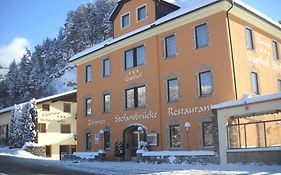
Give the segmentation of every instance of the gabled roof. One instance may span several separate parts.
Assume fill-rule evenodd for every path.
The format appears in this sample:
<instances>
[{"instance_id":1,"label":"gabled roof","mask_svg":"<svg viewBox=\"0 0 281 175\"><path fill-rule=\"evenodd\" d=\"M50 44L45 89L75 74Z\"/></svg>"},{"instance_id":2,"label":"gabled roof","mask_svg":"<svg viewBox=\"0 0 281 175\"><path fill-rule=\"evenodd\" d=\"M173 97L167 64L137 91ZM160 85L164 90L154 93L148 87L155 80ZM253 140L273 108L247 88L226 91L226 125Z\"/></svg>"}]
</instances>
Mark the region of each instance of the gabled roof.
<instances>
[{"instance_id":1,"label":"gabled roof","mask_svg":"<svg viewBox=\"0 0 281 175\"><path fill-rule=\"evenodd\" d=\"M150 24L141 27L137 29L120 36L116 38L111 38L83 51L78 53L71 57L69 61L72 62L79 59L80 58L87 55L104 48L108 46L123 40L137 34L150 29L157 26L175 19L184 15L186 15L200 9L222 1L223 0L187 0L181 4L179 9L163 17L158 19L154 22ZM229 1L245 9L274 26L280 29L281 31L281 24L253 8L239 0L226 0L224 1ZM129 1L127 0L122 0L119 2L124 1Z\"/></svg>"},{"instance_id":2,"label":"gabled roof","mask_svg":"<svg viewBox=\"0 0 281 175\"><path fill-rule=\"evenodd\" d=\"M111 22L113 22L121 9L125 3L126 3L131 0L118 0L117 3L117 4L113 10L109 18ZM170 0L159 0L159 3L162 3L166 5L170 6L174 8L179 8L179 4L177 3L176 2L176 1L171 2ZM155 1L157 0L152 0Z\"/></svg>"},{"instance_id":3,"label":"gabled roof","mask_svg":"<svg viewBox=\"0 0 281 175\"><path fill-rule=\"evenodd\" d=\"M77 91L76 89L74 90L68 91L63 93L57 94L50 96L42 98L36 100L37 103L41 103L46 101L55 100L57 101L64 98L68 98L69 96L74 95L78 92ZM8 112L12 110L13 110L14 106L11 106L0 110L0 114L3 113Z\"/></svg>"}]
</instances>

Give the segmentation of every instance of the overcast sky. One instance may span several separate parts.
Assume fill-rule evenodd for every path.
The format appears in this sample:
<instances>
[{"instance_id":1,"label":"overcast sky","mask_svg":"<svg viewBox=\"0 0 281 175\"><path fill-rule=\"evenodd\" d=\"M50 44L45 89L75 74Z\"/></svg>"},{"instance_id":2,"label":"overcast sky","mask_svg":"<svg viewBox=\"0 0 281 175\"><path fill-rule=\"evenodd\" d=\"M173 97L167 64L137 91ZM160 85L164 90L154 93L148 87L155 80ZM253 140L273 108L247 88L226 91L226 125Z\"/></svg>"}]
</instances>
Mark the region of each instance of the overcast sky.
<instances>
[{"instance_id":1,"label":"overcast sky","mask_svg":"<svg viewBox=\"0 0 281 175\"><path fill-rule=\"evenodd\" d=\"M43 40L48 37L53 38L58 35L59 28L63 26L67 15L67 11L74 10L82 3L86 3L92 0L0 0L0 64L7 67L13 59L19 60L25 52L25 48L28 47L31 51L38 44L42 43ZM281 0L242 0L246 3L267 15L277 21L281 20L281 15L280 10L281 4Z\"/></svg>"}]
</instances>

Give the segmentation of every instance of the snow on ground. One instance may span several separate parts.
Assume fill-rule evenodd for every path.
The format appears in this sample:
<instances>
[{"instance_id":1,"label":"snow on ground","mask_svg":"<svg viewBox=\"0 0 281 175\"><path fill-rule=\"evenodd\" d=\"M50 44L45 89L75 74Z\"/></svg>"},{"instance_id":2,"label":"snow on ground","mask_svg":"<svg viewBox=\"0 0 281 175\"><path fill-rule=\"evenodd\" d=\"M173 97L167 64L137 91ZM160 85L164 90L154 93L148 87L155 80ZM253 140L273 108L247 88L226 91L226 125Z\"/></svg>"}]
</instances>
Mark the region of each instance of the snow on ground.
<instances>
[{"instance_id":1,"label":"snow on ground","mask_svg":"<svg viewBox=\"0 0 281 175\"><path fill-rule=\"evenodd\" d=\"M45 158L41 158L37 157L18 149L13 149L11 150L6 147L0 149L0 155L7 155L20 157L24 157L28 160L24 163L48 164L52 166L57 166L64 167L70 169L74 169L96 174L116 175L137 174L167 175L185 175L196 174L203 175L216 174L223 175L221 174L240 175L247 175L251 174L258 175L281 175L281 166L273 165L275 166L260 165L248 164L250 165L235 164L219 165L209 164L205 165L197 164L153 164L130 162L91 162L69 161L58 161L46 160ZM33 160L38 159L40 160Z\"/></svg>"}]
</instances>

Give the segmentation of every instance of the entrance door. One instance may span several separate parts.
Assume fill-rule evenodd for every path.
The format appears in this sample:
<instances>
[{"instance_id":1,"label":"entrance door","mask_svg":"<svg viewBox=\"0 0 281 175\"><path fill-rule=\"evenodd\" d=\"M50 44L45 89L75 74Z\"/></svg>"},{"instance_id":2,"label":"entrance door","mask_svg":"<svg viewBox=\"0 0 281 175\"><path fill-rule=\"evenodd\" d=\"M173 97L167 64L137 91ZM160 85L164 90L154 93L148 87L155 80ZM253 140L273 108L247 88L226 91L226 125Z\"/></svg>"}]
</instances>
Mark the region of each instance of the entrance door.
<instances>
[{"instance_id":1,"label":"entrance door","mask_svg":"<svg viewBox=\"0 0 281 175\"><path fill-rule=\"evenodd\" d=\"M145 140L144 134L145 136L145 130L141 131L139 131L137 130L139 126L140 125L134 125L129 127L124 130L124 134L125 152L125 160L131 160L136 161L137 159L136 150L137 152L138 147L138 143L141 141L145 141L144 138Z\"/></svg>"},{"instance_id":2,"label":"entrance door","mask_svg":"<svg viewBox=\"0 0 281 175\"><path fill-rule=\"evenodd\" d=\"M61 160L61 156L64 154L73 154L71 153L76 152L76 145L60 145L60 158Z\"/></svg>"}]
</instances>

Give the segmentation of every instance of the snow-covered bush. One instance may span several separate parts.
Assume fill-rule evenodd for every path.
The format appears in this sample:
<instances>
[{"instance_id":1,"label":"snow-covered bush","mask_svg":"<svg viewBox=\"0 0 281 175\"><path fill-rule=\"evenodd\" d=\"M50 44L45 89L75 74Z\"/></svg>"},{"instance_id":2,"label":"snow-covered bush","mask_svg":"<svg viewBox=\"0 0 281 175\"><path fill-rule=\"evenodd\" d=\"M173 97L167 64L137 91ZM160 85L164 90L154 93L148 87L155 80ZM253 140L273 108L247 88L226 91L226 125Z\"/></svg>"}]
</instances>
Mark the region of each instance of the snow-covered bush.
<instances>
[{"instance_id":1,"label":"snow-covered bush","mask_svg":"<svg viewBox=\"0 0 281 175\"><path fill-rule=\"evenodd\" d=\"M22 104L16 105L15 105L13 111L12 109L11 123L9 133L9 145L12 147L18 147L18 148L22 147L25 143L26 142L36 142L37 136L36 130L37 116L36 101L37 100L33 99L30 101Z\"/></svg>"},{"instance_id":2,"label":"snow-covered bush","mask_svg":"<svg viewBox=\"0 0 281 175\"><path fill-rule=\"evenodd\" d=\"M123 142L119 141L117 141L115 145L115 152L114 152L116 157L120 157L124 156L124 146Z\"/></svg>"},{"instance_id":3,"label":"snow-covered bush","mask_svg":"<svg viewBox=\"0 0 281 175\"><path fill-rule=\"evenodd\" d=\"M138 149L141 150L139 149L143 150L147 150L147 147L148 143L144 141L140 141L139 144L139 145Z\"/></svg>"}]
</instances>

